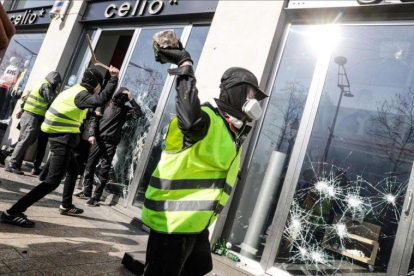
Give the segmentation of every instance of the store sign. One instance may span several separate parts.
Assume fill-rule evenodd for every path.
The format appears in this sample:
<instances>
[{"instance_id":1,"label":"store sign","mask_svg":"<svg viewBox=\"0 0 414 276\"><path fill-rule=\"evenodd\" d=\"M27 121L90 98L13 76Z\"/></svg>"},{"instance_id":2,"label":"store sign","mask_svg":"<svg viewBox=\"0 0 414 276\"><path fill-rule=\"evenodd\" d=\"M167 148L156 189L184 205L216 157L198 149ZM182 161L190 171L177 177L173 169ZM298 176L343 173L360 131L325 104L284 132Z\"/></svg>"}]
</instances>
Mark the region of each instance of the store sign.
<instances>
[{"instance_id":1,"label":"store sign","mask_svg":"<svg viewBox=\"0 0 414 276\"><path fill-rule=\"evenodd\" d=\"M338 7L351 7L355 6L374 5L380 5L399 4L407 2L413 2L414 0L353 0L349 1L339 0L328 1L322 0L323 1L313 0L290 0L288 6L288 8L296 9L301 8L315 8Z\"/></svg>"},{"instance_id":2,"label":"store sign","mask_svg":"<svg viewBox=\"0 0 414 276\"><path fill-rule=\"evenodd\" d=\"M103 1L102 2L94 1L89 3L84 15L81 21L98 21L112 19L128 19L132 20L144 17L153 17L179 15L214 14L215 10L217 6L218 0L207 1L203 0L185 1L181 0L143 0L127 1Z\"/></svg>"},{"instance_id":3,"label":"store sign","mask_svg":"<svg viewBox=\"0 0 414 276\"><path fill-rule=\"evenodd\" d=\"M25 26L36 25L50 24L51 20L49 16L48 15L48 10L50 10L50 8L46 8L42 7L44 8L29 9L24 11L8 12L7 13L12 24L16 26Z\"/></svg>"}]
</instances>

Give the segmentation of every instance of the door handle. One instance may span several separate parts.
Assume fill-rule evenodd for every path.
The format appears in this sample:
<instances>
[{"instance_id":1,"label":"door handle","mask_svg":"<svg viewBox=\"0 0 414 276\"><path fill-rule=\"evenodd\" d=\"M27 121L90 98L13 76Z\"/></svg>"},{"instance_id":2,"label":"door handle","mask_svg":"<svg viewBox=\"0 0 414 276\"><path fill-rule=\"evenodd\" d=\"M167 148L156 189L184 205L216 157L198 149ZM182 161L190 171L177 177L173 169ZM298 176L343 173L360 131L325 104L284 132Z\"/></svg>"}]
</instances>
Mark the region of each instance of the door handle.
<instances>
[{"instance_id":1,"label":"door handle","mask_svg":"<svg viewBox=\"0 0 414 276\"><path fill-rule=\"evenodd\" d=\"M408 216L409 215L412 202L413 196L412 190L409 190L408 193L408 200L405 210L405 214Z\"/></svg>"}]
</instances>

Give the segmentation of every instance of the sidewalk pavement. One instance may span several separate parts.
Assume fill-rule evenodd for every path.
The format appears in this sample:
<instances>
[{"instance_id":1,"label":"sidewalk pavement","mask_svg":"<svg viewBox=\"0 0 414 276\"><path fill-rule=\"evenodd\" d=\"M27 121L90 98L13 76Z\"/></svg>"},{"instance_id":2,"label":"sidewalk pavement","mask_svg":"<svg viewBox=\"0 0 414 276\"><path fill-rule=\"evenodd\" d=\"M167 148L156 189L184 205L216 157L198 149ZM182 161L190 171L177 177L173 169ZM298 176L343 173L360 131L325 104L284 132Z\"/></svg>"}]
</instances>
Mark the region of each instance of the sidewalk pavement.
<instances>
[{"instance_id":1,"label":"sidewalk pavement","mask_svg":"<svg viewBox=\"0 0 414 276\"><path fill-rule=\"evenodd\" d=\"M91 275L130 276L135 275L125 269L121 262L125 252L138 252L142 254L140 260L144 261L148 234L139 229L105 203L98 207L89 207L85 205L86 201L74 197L73 204L85 210L84 214L76 216L66 216L60 215L58 209L62 198L63 184L59 188L31 207L25 214L32 220L36 222L35 228L22 228L6 224L0 222L0 275L27 276L54 276ZM21 176L7 172L0 166L0 213L9 207L40 182L37 178L29 175L30 170L23 166L26 176ZM214 261L214 270L205 276L244 276L249 275L228 268L233 267L232 261L225 258L222 262ZM224 258L212 255L214 259Z\"/></svg>"},{"instance_id":2,"label":"sidewalk pavement","mask_svg":"<svg viewBox=\"0 0 414 276\"><path fill-rule=\"evenodd\" d=\"M124 268L121 262L125 252L142 252L142 258L145 258L147 234L134 226L124 218L118 215L110 206L92 207L87 207L84 200L74 198L74 204L85 209L85 213L79 216L63 216L59 214L58 209L62 194L62 184L57 190L30 208L26 213L28 217L36 222L36 228L27 229L0 223L0 275L25 275L29 276L46 275L134 275ZM0 168L0 211L7 209L23 195L39 182L36 178L29 175L21 176L5 172L4 168Z\"/></svg>"}]
</instances>

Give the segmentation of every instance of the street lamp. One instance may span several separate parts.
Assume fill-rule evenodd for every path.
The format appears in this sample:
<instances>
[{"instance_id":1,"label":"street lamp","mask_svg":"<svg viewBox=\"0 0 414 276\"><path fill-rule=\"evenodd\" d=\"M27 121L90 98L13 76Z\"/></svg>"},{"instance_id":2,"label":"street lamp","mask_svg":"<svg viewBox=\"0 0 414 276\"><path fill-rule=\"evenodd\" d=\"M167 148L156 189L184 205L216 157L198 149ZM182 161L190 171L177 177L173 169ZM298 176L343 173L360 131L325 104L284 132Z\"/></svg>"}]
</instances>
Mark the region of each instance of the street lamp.
<instances>
[{"instance_id":1,"label":"street lamp","mask_svg":"<svg viewBox=\"0 0 414 276\"><path fill-rule=\"evenodd\" d=\"M340 89L340 95L337 106L333 121L331 126L329 129L329 134L328 138L323 155L321 163L319 167L319 175L322 175L323 167L326 161L328 156L329 150L332 140L334 137L334 132L341 102L343 96L348 97L355 97L350 91L350 85L348 77L346 70L344 66L347 62L346 58L342 56L337 56L334 60L335 63L338 64L338 72L337 77L338 75L337 85Z\"/></svg>"}]
</instances>

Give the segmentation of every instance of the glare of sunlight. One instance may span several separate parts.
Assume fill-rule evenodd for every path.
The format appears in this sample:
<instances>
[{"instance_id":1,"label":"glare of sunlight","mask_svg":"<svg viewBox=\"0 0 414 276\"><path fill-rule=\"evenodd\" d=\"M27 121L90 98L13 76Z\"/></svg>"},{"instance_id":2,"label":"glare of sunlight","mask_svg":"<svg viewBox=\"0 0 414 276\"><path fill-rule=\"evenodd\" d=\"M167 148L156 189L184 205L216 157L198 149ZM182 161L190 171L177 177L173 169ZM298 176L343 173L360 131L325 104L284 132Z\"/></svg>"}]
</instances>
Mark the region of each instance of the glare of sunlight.
<instances>
[{"instance_id":1,"label":"glare of sunlight","mask_svg":"<svg viewBox=\"0 0 414 276\"><path fill-rule=\"evenodd\" d=\"M340 39L340 35L339 26L335 24L328 24L326 25L315 25L308 34L309 43L315 50L319 50L323 51L331 49L337 45Z\"/></svg>"}]
</instances>

